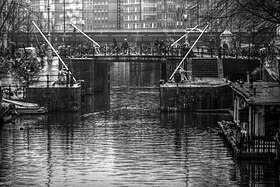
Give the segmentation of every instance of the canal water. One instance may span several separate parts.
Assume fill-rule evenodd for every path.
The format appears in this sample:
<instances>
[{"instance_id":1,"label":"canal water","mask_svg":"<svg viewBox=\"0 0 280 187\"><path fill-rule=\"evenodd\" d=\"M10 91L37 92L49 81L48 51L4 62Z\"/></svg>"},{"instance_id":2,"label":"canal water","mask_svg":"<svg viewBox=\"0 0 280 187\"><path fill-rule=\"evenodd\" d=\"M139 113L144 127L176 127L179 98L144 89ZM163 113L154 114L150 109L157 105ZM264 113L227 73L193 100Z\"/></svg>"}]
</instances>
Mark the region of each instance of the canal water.
<instances>
[{"instance_id":1,"label":"canal water","mask_svg":"<svg viewBox=\"0 0 280 187\"><path fill-rule=\"evenodd\" d=\"M158 109L159 103L158 82L160 78L160 63L153 63L149 62L141 63L116 62L109 64L108 72L109 86L109 93L100 94L93 100L110 101L103 109L101 104L96 111L84 114L74 113L59 113L35 116L21 116L13 123L3 125L0 130L0 186L14 187L31 186L64 186L131 187L135 186L178 187L190 186L194 187L211 186L279 186L279 168L273 164L252 162L246 161L242 162L236 161L218 133L219 129L217 121L230 118L225 114L189 113L161 113Z\"/></svg>"}]
</instances>

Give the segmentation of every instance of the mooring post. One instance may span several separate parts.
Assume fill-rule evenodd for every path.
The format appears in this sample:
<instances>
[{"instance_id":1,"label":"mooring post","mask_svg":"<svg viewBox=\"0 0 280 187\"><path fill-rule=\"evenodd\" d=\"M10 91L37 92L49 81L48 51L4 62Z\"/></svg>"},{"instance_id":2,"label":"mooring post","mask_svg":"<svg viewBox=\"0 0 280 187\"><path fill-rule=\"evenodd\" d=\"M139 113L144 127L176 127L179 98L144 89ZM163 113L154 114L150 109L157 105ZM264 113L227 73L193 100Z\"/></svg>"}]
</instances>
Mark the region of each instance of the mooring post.
<instances>
[{"instance_id":1,"label":"mooring post","mask_svg":"<svg viewBox=\"0 0 280 187\"><path fill-rule=\"evenodd\" d=\"M176 107L175 105L177 112L179 109L178 110L179 104L179 91L178 82L176 88L177 86L176 90L177 88L176 93Z\"/></svg>"},{"instance_id":2,"label":"mooring post","mask_svg":"<svg viewBox=\"0 0 280 187\"><path fill-rule=\"evenodd\" d=\"M47 87L49 87L49 75L47 73Z\"/></svg>"},{"instance_id":3,"label":"mooring post","mask_svg":"<svg viewBox=\"0 0 280 187\"><path fill-rule=\"evenodd\" d=\"M11 89L11 85L9 85L9 99L11 99L12 92Z\"/></svg>"}]
</instances>

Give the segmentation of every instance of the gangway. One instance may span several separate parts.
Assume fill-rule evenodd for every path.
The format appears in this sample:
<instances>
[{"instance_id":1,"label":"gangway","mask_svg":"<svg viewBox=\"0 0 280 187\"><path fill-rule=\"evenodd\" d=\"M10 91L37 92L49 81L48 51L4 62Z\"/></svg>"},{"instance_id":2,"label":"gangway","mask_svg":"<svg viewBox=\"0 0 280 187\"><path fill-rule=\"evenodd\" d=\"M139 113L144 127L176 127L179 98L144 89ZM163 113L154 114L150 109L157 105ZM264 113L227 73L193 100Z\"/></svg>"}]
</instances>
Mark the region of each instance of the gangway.
<instances>
[{"instance_id":1,"label":"gangway","mask_svg":"<svg viewBox=\"0 0 280 187\"><path fill-rule=\"evenodd\" d=\"M100 45L86 34L76 26L74 24L70 23L71 26L77 30L92 42L94 45L95 50L97 54L101 54L100 51Z\"/></svg>"}]
</instances>

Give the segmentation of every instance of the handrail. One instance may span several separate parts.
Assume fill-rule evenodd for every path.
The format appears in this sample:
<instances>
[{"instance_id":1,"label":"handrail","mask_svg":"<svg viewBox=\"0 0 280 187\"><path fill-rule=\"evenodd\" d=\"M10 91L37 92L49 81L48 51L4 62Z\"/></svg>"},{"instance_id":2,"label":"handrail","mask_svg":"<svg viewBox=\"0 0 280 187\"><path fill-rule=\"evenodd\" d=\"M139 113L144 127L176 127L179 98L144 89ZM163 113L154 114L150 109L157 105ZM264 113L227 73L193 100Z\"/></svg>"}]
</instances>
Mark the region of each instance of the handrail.
<instances>
[{"instance_id":1,"label":"handrail","mask_svg":"<svg viewBox=\"0 0 280 187\"><path fill-rule=\"evenodd\" d=\"M72 76L74 74L72 74L69 69L60 56L48 40L44 35L40 29L39 28L33 20L32 22L33 24L45 40L52 49L53 51L57 56L62 63L64 67L65 67L68 72L69 70L69 72ZM73 80L76 81L75 77L73 76Z\"/></svg>"},{"instance_id":2,"label":"handrail","mask_svg":"<svg viewBox=\"0 0 280 187\"><path fill-rule=\"evenodd\" d=\"M279 140L280 136L280 132L278 131L276 134L276 138L275 136L276 140L275 143L276 141L276 155L278 160L280 160L280 156L279 158L280 154L280 144Z\"/></svg>"},{"instance_id":3,"label":"handrail","mask_svg":"<svg viewBox=\"0 0 280 187\"><path fill-rule=\"evenodd\" d=\"M197 24L195 27L191 28L191 30L190 31L186 31L186 33L174 42L171 44L171 48L172 47L177 43L184 37L196 28L199 26Z\"/></svg>"},{"instance_id":4,"label":"handrail","mask_svg":"<svg viewBox=\"0 0 280 187\"><path fill-rule=\"evenodd\" d=\"M191 51L198 41L209 26L209 25L208 23L202 32L197 39L193 44L187 53L176 68L170 77L169 80L171 80L176 72L177 72L180 67Z\"/></svg>"},{"instance_id":5,"label":"handrail","mask_svg":"<svg viewBox=\"0 0 280 187\"><path fill-rule=\"evenodd\" d=\"M82 34L91 41L97 46L100 47L100 45L86 34L76 26L71 23L70 24L70 25L80 32Z\"/></svg>"}]
</instances>

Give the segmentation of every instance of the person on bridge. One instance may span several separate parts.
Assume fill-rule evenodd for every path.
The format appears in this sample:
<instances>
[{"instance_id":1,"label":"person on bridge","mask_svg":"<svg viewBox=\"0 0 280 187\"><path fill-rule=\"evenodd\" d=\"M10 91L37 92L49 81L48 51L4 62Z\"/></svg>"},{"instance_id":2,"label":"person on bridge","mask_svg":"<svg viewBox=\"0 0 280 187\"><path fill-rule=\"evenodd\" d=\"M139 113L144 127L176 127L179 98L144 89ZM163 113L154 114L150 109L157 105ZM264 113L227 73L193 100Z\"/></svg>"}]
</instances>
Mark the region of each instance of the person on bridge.
<instances>
[{"instance_id":1,"label":"person on bridge","mask_svg":"<svg viewBox=\"0 0 280 187\"><path fill-rule=\"evenodd\" d=\"M182 55L185 56L191 48L189 43L187 42L185 42L182 46ZM188 55L187 58L190 58L195 57L195 56L192 50L191 50Z\"/></svg>"},{"instance_id":2,"label":"person on bridge","mask_svg":"<svg viewBox=\"0 0 280 187\"><path fill-rule=\"evenodd\" d=\"M124 49L124 54L128 54L129 52L129 45L127 40L125 37L123 44L122 42L123 51Z\"/></svg>"},{"instance_id":3,"label":"person on bridge","mask_svg":"<svg viewBox=\"0 0 280 187\"><path fill-rule=\"evenodd\" d=\"M113 50L117 55L118 53L118 46L117 42L115 38L113 38Z\"/></svg>"},{"instance_id":4,"label":"person on bridge","mask_svg":"<svg viewBox=\"0 0 280 187\"><path fill-rule=\"evenodd\" d=\"M166 51L165 47L166 47L164 42L165 41L161 40L158 45L159 45L159 53L161 54L166 53Z\"/></svg>"}]
</instances>

